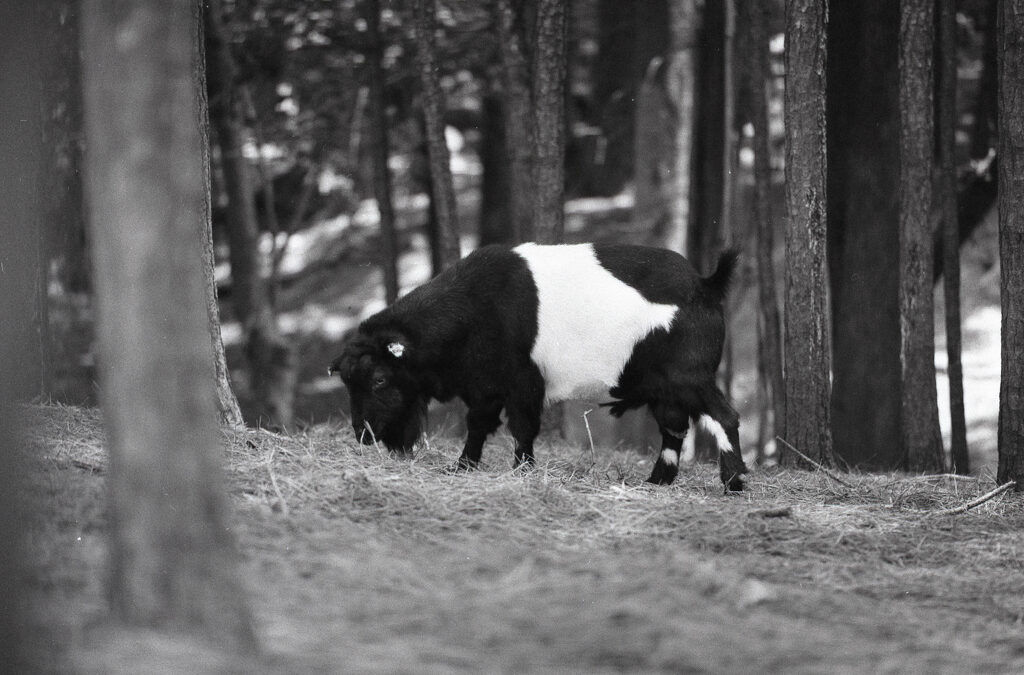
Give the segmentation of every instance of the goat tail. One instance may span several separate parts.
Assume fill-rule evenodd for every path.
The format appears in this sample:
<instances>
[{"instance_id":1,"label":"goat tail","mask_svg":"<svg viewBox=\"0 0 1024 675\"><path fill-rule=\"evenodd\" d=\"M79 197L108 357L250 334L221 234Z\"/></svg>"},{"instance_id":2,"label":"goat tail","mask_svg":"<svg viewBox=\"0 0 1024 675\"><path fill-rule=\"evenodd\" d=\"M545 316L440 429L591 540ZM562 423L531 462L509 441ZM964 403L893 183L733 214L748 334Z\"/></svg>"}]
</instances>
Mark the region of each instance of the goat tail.
<instances>
[{"instance_id":1,"label":"goat tail","mask_svg":"<svg viewBox=\"0 0 1024 675\"><path fill-rule=\"evenodd\" d=\"M716 269L711 275L702 279L702 285L709 297L716 302L721 302L727 294L732 281L739 257L739 249L731 248L723 251L720 255Z\"/></svg>"}]
</instances>

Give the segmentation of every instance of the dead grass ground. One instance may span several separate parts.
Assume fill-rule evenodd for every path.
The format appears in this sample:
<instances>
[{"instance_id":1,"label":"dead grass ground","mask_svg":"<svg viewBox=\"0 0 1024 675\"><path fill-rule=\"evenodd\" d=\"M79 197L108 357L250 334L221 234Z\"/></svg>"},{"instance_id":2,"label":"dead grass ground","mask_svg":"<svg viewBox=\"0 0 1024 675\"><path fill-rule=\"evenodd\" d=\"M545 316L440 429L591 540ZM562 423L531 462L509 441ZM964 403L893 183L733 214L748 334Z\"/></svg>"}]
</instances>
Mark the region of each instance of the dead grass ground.
<instances>
[{"instance_id":1,"label":"dead grass ground","mask_svg":"<svg viewBox=\"0 0 1024 675\"><path fill-rule=\"evenodd\" d=\"M452 476L443 469L458 453L450 441L436 440L411 462L396 460L374 447L356 446L348 429L325 425L291 438L253 431L224 432L227 481L234 508L233 523L263 647L262 654L232 657L212 646L143 631L123 632L103 624L105 455L98 413L89 409L50 406L30 409L32 470L26 488L38 505L30 526L33 670L45 672L202 672L338 673L555 672L1024 672L1024 500L1004 494L961 516L935 515L992 488L990 481L894 476L843 475L852 487L841 486L819 472L753 472L743 495L723 497L714 466L688 466L669 489L644 485L651 458L599 449L594 453L540 446L538 469L525 474L510 471L510 442L502 437L487 447L482 471Z\"/></svg>"}]
</instances>

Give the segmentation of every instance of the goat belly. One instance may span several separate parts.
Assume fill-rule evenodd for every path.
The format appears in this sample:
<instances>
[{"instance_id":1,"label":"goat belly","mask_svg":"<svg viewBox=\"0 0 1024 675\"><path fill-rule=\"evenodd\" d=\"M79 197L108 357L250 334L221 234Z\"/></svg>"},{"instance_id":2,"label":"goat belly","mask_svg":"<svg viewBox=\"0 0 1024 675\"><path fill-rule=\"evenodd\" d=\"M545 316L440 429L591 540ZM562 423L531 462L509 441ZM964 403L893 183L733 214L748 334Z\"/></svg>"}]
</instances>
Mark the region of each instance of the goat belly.
<instances>
[{"instance_id":1,"label":"goat belly","mask_svg":"<svg viewBox=\"0 0 1024 675\"><path fill-rule=\"evenodd\" d=\"M591 244L545 246L533 244L524 244L514 249L526 262L537 289L537 334L530 354L545 380L545 397L550 402L600 395L616 384L636 345L653 331L669 329L677 312L677 305L652 303L644 298L638 290L618 279L600 263Z\"/></svg>"}]
</instances>

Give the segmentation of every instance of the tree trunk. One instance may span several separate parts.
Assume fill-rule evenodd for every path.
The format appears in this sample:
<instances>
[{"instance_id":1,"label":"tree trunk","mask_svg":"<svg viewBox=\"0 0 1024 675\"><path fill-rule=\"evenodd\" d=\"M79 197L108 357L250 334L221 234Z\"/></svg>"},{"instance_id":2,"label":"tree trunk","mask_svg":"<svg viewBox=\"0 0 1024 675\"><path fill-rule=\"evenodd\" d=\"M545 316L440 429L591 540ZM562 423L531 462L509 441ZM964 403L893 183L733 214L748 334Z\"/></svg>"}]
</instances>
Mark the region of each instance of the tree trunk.
<instances>
[{"instance_id":1,"label":"tree trunk","mask_svg":"<svg viewBox=\"0 0 1024 675\"><path fill-rule=\"evenodd\" d=\"M25 531L30 512L20 501L24 494L26 445L21 435L24 412L19 406L38 392L37 345L33 338L37 299L37 245L44 212L40 182L43 159L40 131L42 109L43 45L49 46L36 3L11 2L0 4L0 62L5 66L0 81L0 216L0 360L4 370L0 382L0 542L0 607L0 661L8 671L16 672L22 664L21 640L28 621L29 606L25 601Z\"/></svg>"},{"instance_id":2,"label":"tree trunk","mask_svg":"<svg viewBox=\"0 0 1024 675\"><path fill-rule=\"evenodd\" d=\"M998 31L999 49L998 89L999 199L1000 291L1002 318L1001 341L1001 371L998 428L998 483L1016 480L1016 491L1024 491L1024 0L999 1Z\"/></svg>"},{"instance_id":3,"label":"tree trunk","mask_svg":"<svg viewBox=\"0 0 1024 675\"><path fill-rule=\"evenodd\" d=\"M970 472L966 433L962 359L960 280L960 263L958 233L957 206L956 130L957 122L957 72L956 13L955 0L938 0L938 17L937 66L939 70L936 109L939 168L937 185L941 217L941 230L944 244L943 256L945 264L944 287L945 323L947 347L947 370L949 385L951 424L951 465L954 472L966 474Z\"/></svg>"},{"instance_id":4,"label":"tree trunk","mask_svg":"<svg viewBox=\"0 0 1024 675\"><path fill-rule=\"evenodd\" d=\"M397 263L399 245L392 196L391 175L388 163L390 151L384 84L384 74L381 62L383 51L379 28L380 14L379 0L365 0L363 7L371 49L367 57L369 120L374 194L378 205L381 243L380 252L386 302L391 305L397 298L400 288Z\"/></svg>"},{"instance_id":5,"label":"tree trunk","mask_svg":"<svg viewBox=\"0 0 1024 675\"><path fill-rule=\"evenodd\" d=\"M726 131L723 122L728 116L726 109L725 59L726 0L704 0L699 35L699 54L696 71L696 115L693 141L690 231L688 257L705 274L712 273L719 251L724 247L723 212L723 198L725 187L726 158L723 150L726 144Z\"/></svg>"},{"instance_id":6,"label":"tree trunk","mask_svg":"<svg viewBox=\"0 0 1024 675\"><path fill-rule=\"evenodd\" d=\"M696 52L700 30L700 12L695 0L681 0L670 5L671 25L671 50L666 78L666 87L675 111L674 161L669 184L669 222L664 243L665 247L685 255L690 252L692 174L696 101Z\"/></svg>"},{"instance_id":7,"label":"tree trunk","mask_svg":"<svg viewBox=\"0 0 1024 675\"><path fill-rule=\"evenodd\" d=\"M510 189L512 179L509 164L506 158L507 140L505 130L503 104L501 97L494 93L489 93L483 97L480 149L479 153L482 167L481 190L481 203L478 229L480 246L492 244L511 244L514 240Z\"/></svg>"},{"instance_id":8,"label":"tree trunk","mask_svg":"<svg viewBox=\"0 0 1024 675\"><path fill-rule=\"evenodd\" d=\"M83 14L84 78L90 228L95 243L94 276L97 294L102 396L110 457L109 493L110 571L108 592L112 613L126 623L193 631L241 650L255 647L252 623L237 575L235 554L226 521L228 508L223 488L203 284L201 241L196 234L206 221L201 139L194 121L196 107L193 71L195 26L190 4L140 0L129 6L115 0L88 0Z\"/></svg>"},{"instance_id":9,"label":"tree trunk","mask_svg":"<svg viewBox=\"0 0 1024 675\"><path fill-rule=\"evenodd\" d=\"M638 89L634 117L635 134L633 156L643 159L636 163L633 174L634 200L632 218L634 231L643 234L647 242L654 244L663 243L667 232L670 202L667 187L671 185L674 156L672 149L674 135L672 131L674 110L665 89L665 59L656 56L651 61Z\"/></svg>"},{"instance_id":10,"label":"tree trunk","mask_svg":"<svg viewBox=\"0 0 1024 675\"><path fill-rule=\"evenodd\" d=\"M249 366L250 388L254 406L254 420L257 424L275 427L289 427L292 422L295 376L295 358L290 346L279 333L263 271L263 262L258 246L258 231L251 168L243 153L245 135L242 101L236 84L237 68L225 38L220 0L207 0L206 12L207 73L210 85L209 116L217 135L221 153L222 171L229 203L228 216L229 256L232 279L232 302L236 316L246 333L246 355Z\"/></svg>"},{"instance_id":11,"label":"tree trunk","mask_svg":"<svg viewBox=\"0 0 1024 675\"><path fill-rule=\"evenodd\" d=\"M534 238L533 217L533 108L532 93L529 86L531 79L525 36L524 18L516 9L512 0L495 0L495 22L497 29L503 93L503 108L510 177L510 203L514 242L530 241Z\"/></svg>"},{"instance_id":12,"label":"tree trunk","mask_svg":"<svg viewBox=\"0 0 1024 675\"><path fill-rule=\"evenodd\" d=\"M564 237L564 215L565 113L567 54L568 6L564 0L538 0L536 25L532 59L532 86L534 145L533 183L534 187L533 210L533 222L535 238L540 243L560 243Z\"/></svg>"},{"instance_id":13,"label":"tree trunk","mask_svg":"<svg viewBox=\"0 0 1024 675\"><path fill-rule=\"evenodd\" d=\"M413 0L414 28L417 45L417 62L419 70L423 110L431 178L431 199L438 228L438 249L440 262L445 269L461 258L457 208L450 166L450 158L445 136L444 114L445 110L444 96L438 75L440 66L437 57L434 33L436 24L434 0Z\"/></svg>"},{"instance_id":14,"label":"tree trunk","mask_svg":"<svg viewBox=\"0 0 1024 675\"><path fill-rule=\"evenodd\" d=\"M193 38L197 40L192 67L193 82L196 106L195 117L199 132L203 175L204 219L201 224L200 237L203 247L203 269L208 328L210 336L219 416L221 423L233 427L243 427L244 423L238 401L231 387L221 329L220 311L214 269L215 261L212 230L211 207L211 163L209 139L210 131L206 76L205 34L201 3L194 3L193 8L194 29Z\"/></svg>"},{"instance_id":15,"label":"tree trunk","mask_svg":"<svg viewBox=\"0 0 1024 675\"><path fill-rule=\"evenodd\" d=\"M828 320L826 290L826 156L825 77L827 9L824 0L788 0L786 4L786 77L785 100L786 132L786 199L788 219L786 231L785 352L785 419L784 436L789 443L824 466L833 464L830 410L830 376ZM802 464L791 453L784 452L780 455L787 464Z\"/></svg>"},{"instance_id":16,"label":"tree trunk","mask_svg":"<svg viewBox=\"0 0 1024 675\"><path fill-rule=\"evenodd\" d=\"M849 465L869 469L897 469L905 465L900 426L901 392L899 300L899 212L897 195L899 156L898 73L899 5L891 0L829 3L827 78L828 160L828 240L833 321L833 385L832 434L836 453ZM803 406L790 404L789 411L800 411ZM814 105L795 100L794 105ZM787 365L787 379L794 375Z\"/></svg>"},{"instance_id":17,"label":"tree trunk","mask_svg":"<svg viewBox=\"0 0 1024 675\"><path fill-rule=\"evenodd\" d=\"M764 2L738 2L738 29L745 61L742 69L749 108L747 116L753 126L754 174L754 222L756 227L757 275L760 321L763 331L759 353L766 391L773 417L774 433L768 437L785 434L785 389L783 377L781 339L782 333L773 259L775 244L770 200L771 182L767 89L771 77L769 60L768 29L769 16Z\"/></svg>"},{"instance_id":18,"label":"tree trunk","mask_svg":"<svg viewBox=\"0 0 1024 675\"><path fill-rule=\"evenodd\" d=\"M900 160L899 192L900 196L899 250L902 384L901 417L902 442L908 470L918 472L941 472L944 468L943 446L939 427L934 360L934 317L931 246L931 222L934 128L933 75L934 21L934 0L901 0L899 56Z\"/></svg>"}]
</instances>

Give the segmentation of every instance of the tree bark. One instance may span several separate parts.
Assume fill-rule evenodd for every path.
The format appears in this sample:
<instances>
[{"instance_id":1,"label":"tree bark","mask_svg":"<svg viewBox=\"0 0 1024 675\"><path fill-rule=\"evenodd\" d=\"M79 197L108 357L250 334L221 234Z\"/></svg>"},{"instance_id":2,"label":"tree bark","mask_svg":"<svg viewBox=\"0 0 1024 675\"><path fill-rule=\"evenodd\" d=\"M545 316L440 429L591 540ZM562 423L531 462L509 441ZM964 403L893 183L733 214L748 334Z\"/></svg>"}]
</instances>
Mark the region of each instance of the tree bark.
<instances>
[{"instance_id":1,"label":"tree bark","mask_svg":"<svg viewBox=\"0 0 1024 675\"><path fill-rule=\"evenodd\" d=\"M943 446L939 427L934 359L934 318L931 245L932 182L934 163L934 112L933 89L934 0L900 0L899 78L900 138L900 169L899 184L900 206L899 247L902 388L901 393L901 440L906 456L906 469L917 472L941 472L944 468Z\"/></svg>"},{"instance_id":2,"label":"tree bark","mask_svg":"<svg viewBox=\"0 0 1024 675\"><path fill-rule=\"evenodd\" d=\"M534 148L533 182L534 188L533 211L533 223L535 238L540 243L560 243L564 237L565 135L565 113L567 52L568 6L564 0L538 0L536 25L531 67L532 81Z\"/></svg>"},{"instance_id":3,"label":"tree bark","mask_svg":"<svg viewBox=\"0 0 1024 675\"><path fill-rule=\"evenodd\" d=\"M438 75L440 67L437 57L434 33L436 24L434 0L413 0L414 28L417 45L417 62L419 70L422 101L431 178L431 198L438 229L438 258L445 269L461 258L457 208L450 166L450 158L445 136L444 114L445 110L444 96Z\"/></svg>"},{"instance_id":4,"label":"tree bark","mask_svg":"<svg viewBox=\"0 0 1024 675\"><path fill-rule=\"evenodd\" d=\"M999 185L1000 300L1002 315L1001 342L1001 371L998 425L998 459L997 482L1016 481L1016 491L1024 491L1024 0L1004 0L999 2L998 29L998 153L1000 158Z\"/></svg>"},{"instance_id":5,"label":"tree bark","mask_svg":"<svg viewBox=\"0 0 1024 675\"><path fill-rule=\"evenodd\" d=\"M511 173L506 153L507 143L504 119L503 102L500 96L492 92L483 96L480 149L479 153L482 167L481 190L481 204L478 229L480 246L492 244L511 244L515 240L511 209Z\"/></svg>"},{"instance_id":6,"label":"tree bark","mask_svg":"<svg viewBox=\"0 0 1024 675\"><path fill-rule=\"evenodd\" d=\"M756 226L757 276L760 321L763 328L763 339L759 340L761 365L773 418L774 432L769 437L785 434L785 389L783 377L781 340L782 333L773 257L775 248L774 227L771 216L771 174L769 140L767 88L771 76L769 58L767 6L761 0L757 2L739 2L737 18L739 35L746 61L742 67L749 104L747 116L753 127L752 143L754 152L754 221Z\"/></svg>"},{"instance_id":7,"label":"tree bark","mask_svg":"<svg viewBox=\"0 0 1024 675\"><path fill-rule=\"evenodd\" d=\"M384 86L384 74L381 62L383 51L379 25L380 19L379 0L365 0L363 7L371 48L367 58L368 97L370 142L372 158L373 188L378 207L381 239L380 262L384 283L386 303L391 304L397 299L400 288L397 261L399 247L389 165L390 147Z\"/></svg>"},{"instance_id":8,"label":"tree bark","mask_svg":"<svg viewBox=\"0 0 1024 675\"><path fill-rule=\"evenodd\" d=\"M524 21L521 13L517 11L512 0L495 0L495 22L497 29L503 93L503 109L509 170L511 174L510 189L510 203L514 242L530 241L534 238L533 215L533 100L529 84L532 80L526 46Z\"/></svg>"},{"instance_id":9,"label":"tree bark","mask_svg":"<svg viewBox=\"0 0 1024 675\"><path fill-rule=\"evenodd\" d=\"M965 474L970 472L966 433L962 359L959 238L957 211L956 135L957 117L957 76L956 9L954 0L938 0L938 35L937 46L938 88L936 108L939 168L937 184L945 267L944 288L945 321L951 421L951 438L950 451L952 471Z\"/></svg>"},{"instance_id":10,"label":"tree bark","mask_svg":"<svg viewBox=\"0 0 1024 675\"><path fill-rule=\"evenodd\" d=\"M674 157L669 189L669 222L663 246L685 255L690 254L690 231L692 227L692 174L697 83L696 74L696 52L700 30L701 15L695 0L681 0L670 5L671 27L670 53L666 81L668 96L674 107Z\"/></svg>"},{"instance_id":11,"label":"tree bark","mask_svg":"<svg viewBox=\"0 0 1024 675\"><path fill-rule=\"evenodd\" d=\"M25 532L30 510L22 503L26 468L22 423L25 415L20 406L38 392L37 346L33 338L33 318L36 313L37 291L37 248L44 210L39 194L43 152L40 133L43 92L42 45L48 45L37 3L0 3L0 64L5 64L0 83L0 211L0 362L4 365L0 383L0 542L0 607L0 662L13 673L23 664L21 646L29 607L25 599Z\"/></svg>"},{"instance_id":12,"label":"tree bark","mask_svg":"<svg viewBox=\"0 0 1024 675\"><path fill-rule=\"evenodd\" d=\"M826 292L827 267L826 240L826 145L825 74L827 9L824 0L786 0L786 77L785 100L786 130L786 199L788 218L786 233L785 342L785 439L805 454L826 466L833 464L830 410L830 373L828 319ZM785 463L800 464L800 460L783 451L782 456Z\"/></svg>"},{"instance_id":13,"label":"tree bark","mask_svg":"<svg viewBox=\"0 0 1024 675\"><path fill-rule=\"evenodd\" d=\"M201 224L200 237L203 248L203 268L208 327L210 335L218 410L221 423L235 428L244 426L241 410L231 385L221 330L220 310L214 270L215 262L212 229L212 217L210 137L209 111L207 94L204 21L201 3L194 3L192 7L194 24L193 37L196 41L192 71L196 105L195 118L199 130L203 176L204 218Z\"/></svg>"},{"instance_id":14,"label":"tree bark","mask_svg":"<svg viewBox=\"0 0 1024 675\"><path fill-rule=\"evenodd\" d=\"M828 156L827 189L829 266L833 317L833 388L832 431L836 454L852 467L887 470L905 467L900 428L901 386L899 302L899 226L898 189L899 143L898 84L899 5L891 0L829 3L827 81ZM789 405L789 411L802 410L799 405Z\"/></svg>"},{"instance_id":15,"label":"tree bark","mask_svg":"<svg viewBox=\"0 0 1024 675\"><path fill-rule=\"evenodd\" d=\"M220 0L207 0L205 15L207 57L207 74L210 84L209 117L216 132L221 152L222 171L229 202L228 217L229 252L232 280L232 305L246 335L246 352L256 424L274 427L289 427L292 422L295 376L295 357L290 346L279 333L263 269L264 265L258 246L259 235L250 165L243 153L245 137L243 102L236 84L237 68L225 37Z\"/></svg>"},{"instance_id":16,"label":"tree bark","mask_svg":"<svg viewBox=\"0 0 1024 675\"><path fill-rule=\"evenodd\" d=\"M110 573L108 591L111 610L117 618L128 623L197 632L240 650L252 650L255 642L251 618L238 580L219 462L220 453L202 274L203 251L197 231L206 221L201 139L194 121L196 106L193 73L195 27L191 4L141 0L127 5L116 0L87 0L83 14L84 78L90 232L95 243L94 276L97 295L102 397L110 456L109 497Z\"/></svg>"}]
</instances>

